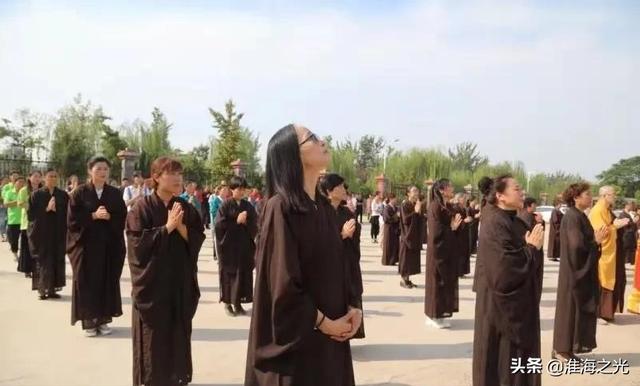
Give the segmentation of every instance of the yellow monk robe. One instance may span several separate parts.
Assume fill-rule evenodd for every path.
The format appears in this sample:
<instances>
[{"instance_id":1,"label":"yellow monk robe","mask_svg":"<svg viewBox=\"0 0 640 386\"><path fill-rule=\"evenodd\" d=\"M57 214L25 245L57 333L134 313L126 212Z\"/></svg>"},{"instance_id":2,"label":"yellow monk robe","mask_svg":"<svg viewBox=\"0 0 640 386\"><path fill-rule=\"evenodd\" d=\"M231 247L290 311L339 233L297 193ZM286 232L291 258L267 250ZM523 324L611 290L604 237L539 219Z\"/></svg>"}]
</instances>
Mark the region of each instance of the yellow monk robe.
<instances>
[{"instance_id":1,"label":"yellow monk robe","mask_svg":"<svg viewBox=\"0 0 640 386\"><path fill-rule=\"evenodd\" d=\"M597 230L604 226L608 227L609 232L607 238L605 238L601 245L601 256L598 263L599 267L598 272L600 286L610 291L614 291L616 272L616 247L617 233L610 210L606 204L604 199L600 199L591 210L589 215L589 219L594 230Z\"/></svg>"},{"instance_id":2,"label":"yellow monk robe","mask_svg":"<svg viewBox=\"0 0 640 386\"><path fill-rule=\"evenodd\" d=\"M628 299L628 311L633 313L640 314L640 238L638 241L635 259L634 282L632 291Z\"/></svg>"}]
</instances>

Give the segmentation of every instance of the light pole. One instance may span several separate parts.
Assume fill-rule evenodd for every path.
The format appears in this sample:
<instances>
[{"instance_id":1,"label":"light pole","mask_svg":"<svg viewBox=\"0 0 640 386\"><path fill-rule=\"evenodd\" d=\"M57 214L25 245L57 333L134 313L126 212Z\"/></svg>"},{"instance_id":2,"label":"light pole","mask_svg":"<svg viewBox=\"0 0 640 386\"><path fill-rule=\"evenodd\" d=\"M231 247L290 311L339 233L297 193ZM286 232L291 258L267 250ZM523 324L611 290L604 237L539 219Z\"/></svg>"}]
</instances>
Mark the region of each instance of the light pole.
<instances>
[{"instance_id":1,"label":"light pole","mask_svg":"<svg viewBox=\"0 0 640 386\"><path fill-rule=\"evenodd\" d=\"M391 150L391 147L388 143L383 154L383 174L386 174L386 165L387 157L388 157ZM392 143L396 143L399 142L399 139L395 138Z\"/></svg>"},{"instance_id":2,"label":"light pole","mask_svg":"<svg viewBox=\"0 0 640 386\"><path fill-rule=\"evenodd\" d=\"M527 183L526 194L529 195L530 193L530 182L531 178L534 173L535 172L531 171L527 173Z\"/></svg>"}]
</instances>

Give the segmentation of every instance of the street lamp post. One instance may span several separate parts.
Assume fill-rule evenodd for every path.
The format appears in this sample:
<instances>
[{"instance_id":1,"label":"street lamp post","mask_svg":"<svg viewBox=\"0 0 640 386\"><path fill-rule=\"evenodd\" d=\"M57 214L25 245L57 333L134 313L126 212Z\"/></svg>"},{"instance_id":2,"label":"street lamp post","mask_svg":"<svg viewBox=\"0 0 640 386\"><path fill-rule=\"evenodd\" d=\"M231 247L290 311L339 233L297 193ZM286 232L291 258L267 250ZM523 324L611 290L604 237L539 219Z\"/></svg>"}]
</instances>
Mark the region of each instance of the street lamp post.
<instances>
[{"instance_id":1,"label":"street lamp post","mask_svg":"<svg viewBox=\"0 0 640 386\"><path fill-rule=\"evenodd\" d=\"M389 145L387 145L385 149L385 151L383 155L383 174L386 174L386 169L387 157L388 157L391 150L391 146ZM396 143L399 142L399 139L395 138L392 143Z\"/></svg>"}]
</instances>

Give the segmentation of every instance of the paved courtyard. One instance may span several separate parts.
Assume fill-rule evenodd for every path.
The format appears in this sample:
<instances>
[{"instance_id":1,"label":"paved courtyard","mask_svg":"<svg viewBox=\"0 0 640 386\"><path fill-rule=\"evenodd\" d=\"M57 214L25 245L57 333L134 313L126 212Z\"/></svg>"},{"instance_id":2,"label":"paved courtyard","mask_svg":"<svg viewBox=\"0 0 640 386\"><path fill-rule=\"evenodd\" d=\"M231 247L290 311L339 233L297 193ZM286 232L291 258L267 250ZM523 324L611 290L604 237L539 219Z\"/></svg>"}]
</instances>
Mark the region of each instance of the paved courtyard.
<instances>
[{"instance_id":1,"label":"paved courtyard","mask_svg":"<svg viewBox=\"0 0 640 386\"><path fill-rule=\"evenodd\" d=\"M113 322L113 335L106 337L84 338L79 325L70 326L70 292L67 286L62 293L62 299L39 301L30 289L30 281L17 272L7 244L0 245L0 385L64 386L120 386L131 385L130 278L126 263L121 283L124 315ZM363 236L362 258L366 339L352 342L352 348L357 385L429 386L470 385L473 329L474 294L471 290L472 277L460 279L460 311L452 320L451 330L435 330L424 326L423 302L424 296L424 275L413 278L419 289L401 289L395 267L380 266L381 248ZM206 386L237 386L243 383L249 317L228 318L219 302L217 264L212 259L211 239L207 239L199 259L199 278L202 295L194 322L193 339L194 376L192 385ZM629 375L565 375L554 377L543 371L543 385L572 385L591 386L640 385L640 316L626 313L617 316L617 323L598 327L598 348L589 358L614 362L620 358L629 362ZM550 358L555 303L558 263L545 261L544 285L541 308L542 346L542 362L546 365ZM627 278L631 281L633 270L627 265ZM67 265L67 277L70 284L71 269ZM365 225L364 236L369 231Z\"/></svg>"}]
</instances>

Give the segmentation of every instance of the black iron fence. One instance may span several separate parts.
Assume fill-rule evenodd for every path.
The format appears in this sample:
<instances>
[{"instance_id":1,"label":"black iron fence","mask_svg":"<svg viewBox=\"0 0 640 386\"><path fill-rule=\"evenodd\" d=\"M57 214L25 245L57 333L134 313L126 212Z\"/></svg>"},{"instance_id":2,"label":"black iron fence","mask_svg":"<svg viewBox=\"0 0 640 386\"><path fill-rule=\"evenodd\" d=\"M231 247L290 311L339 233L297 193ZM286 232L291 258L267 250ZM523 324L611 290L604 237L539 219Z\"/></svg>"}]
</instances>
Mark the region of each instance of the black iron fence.
<instances>
[{"instance_id":1,"label":"black iron fence","mask_svg":"<svg viewBox=\"0 0 640 386\"><path fill-rule=\"evenodd\" d=\"M0 177L8 177L12 171L16 171L25 177L28 176L31 171L36 170L43 172L50 168L55 168L56 164L52 161L48 161L24 159L0 157Z\"/></svg>"}]
</instances>

